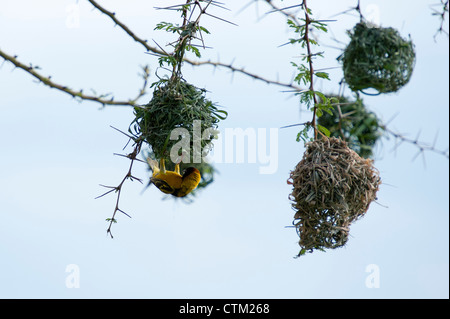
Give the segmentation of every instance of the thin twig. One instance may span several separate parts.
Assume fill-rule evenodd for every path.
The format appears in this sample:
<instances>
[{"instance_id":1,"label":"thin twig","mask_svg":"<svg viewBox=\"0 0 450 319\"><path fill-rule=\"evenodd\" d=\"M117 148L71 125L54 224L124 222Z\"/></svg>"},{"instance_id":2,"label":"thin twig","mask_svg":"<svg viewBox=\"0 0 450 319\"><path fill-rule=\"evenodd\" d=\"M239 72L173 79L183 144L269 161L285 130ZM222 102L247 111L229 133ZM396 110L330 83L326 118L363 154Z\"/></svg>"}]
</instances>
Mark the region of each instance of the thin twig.
<instances>
[{"instance_id":1,"label":"thin twig","mask_svg":"<svg viewBox=\"0 0 450 319\"><path fill-rule=\"evenodd\" d=\"M261 76L257 74L246 71L244 68L239 68L234 66L233 63L228 63L230 64L219 62L214 62L210 60L204 61L191 61L185 59L185 61L194 66L209 65L215 68L220 67L228 69L233 73L239 73L249 77L256 80L263 82L267 84L279 86L289 88L294 92L299 92L304 90L304 89L296 85L291 82L283 82L276 80L272 80Z\"/></svg>"},{"instance_id":2,"label":"thin twig","mask_svg":"<svg viewBox=\"0 0 450 319\"><path fill-rule=\"evenodd\" d=\"M126 180L130 179L131 180L137 180L142 183L141 179L137 178L132 175L132 170L135 159L136 161L142 145L142 140L137 140L139 141L135 141L135 144L133 152L125 156L131 160L130 165L128 171L118 186L109 186L101 185L101 186L109 189L108 191L101 195L95 198L100 198L115 191L117 193L116 202L112 217L108 219L109 223L109 226L107 230L107 233L112 239L113 237L111 230L112 226L116 221L115 217L117 212L120 212L127 216L131 218L131 216L126 213L121 209L119 207L119 203L122 190L124 184Z\"/></svg>"},{"instance_id":3,"label":"thin twig","mask_svg":"<svg viewBox=\"0 0 450 319\"><path fill-rule=\"evenodd\" d=\"M66 93L70 95L74 98L91 101L97 102L103 105L128 106L137 106L136 101L146 93L145 89L147 85L147 81L149 76L148 66L144 67L144 73L142 76L144 79L144 86L139 92L136 98L125 101L115 101L113 97L109 99L104 98L108 95L104 95L96 96L84 94L82 90L76 91L66 86L57 83L51 80L51 76L45 77L36 71L40 68L31 64L28 66L21 62L17 59L17 55L13 56L6 53L0 49L0 55L5 61L9 61L11 63L17 68L21 69L25 71L31 75L36 78L45 85L58 90Z\"/></svg>"},{"instance_id":4,"label":"thin twig","mask_svg":"<svg viewBox=\"0 0 450 319\"><path fill-rule=\"evenodd\" d=\"M419 140L420 130L415 139L409 138L400 133L394 131L382 124L381 128L390 135L396 139L395 148L396 149L404 142L408 143L418 148L418 152L413 159L417 158L418 155L423 154L427 151L435 153L442 155L448 159L449 157L449 149L444 150L440 150L435 147L437 136L435 136L434 142L432 145L426 144Z\"/></svg>"},{"instance_id":5,"label":"thin twig","mask_svg":"<svg viewBox=\"0 0 450 319\"><path fill-rule=\"evenodd\" d=\"M449 0L443 1L445 0L441 0L440 4L437 4L441 7L441 11L434 9L433 10L432 16L433 15L439 16L440 20L440 26L438 30L436 32L434 36L434 40L436 41L437 36L442 33L447 34L445 35L449 36L449 32L444 29L444 24L447 13L448 15L449 7Z\"/></svg>"}]
</instances>

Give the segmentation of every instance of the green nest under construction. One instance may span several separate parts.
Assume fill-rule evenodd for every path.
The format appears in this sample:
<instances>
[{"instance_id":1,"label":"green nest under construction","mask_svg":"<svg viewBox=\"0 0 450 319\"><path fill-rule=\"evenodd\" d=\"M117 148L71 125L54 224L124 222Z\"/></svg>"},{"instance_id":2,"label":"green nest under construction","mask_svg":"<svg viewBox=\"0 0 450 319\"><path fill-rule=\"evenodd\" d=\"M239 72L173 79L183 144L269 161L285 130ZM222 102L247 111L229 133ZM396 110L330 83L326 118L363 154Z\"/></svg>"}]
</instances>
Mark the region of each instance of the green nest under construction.
<instances>
[{"instance_id":1,"label":"green nest under construction","mask_svg":"<svg viewBox=\"0 0 450 319\"><path fill-rule=\"evenodd\" d=\"M327 128L330 132L331 136L343 138L348 144L348 146L364 158L373 158L373 149L380 137L383 137L384 129L380 120L374 112L368 111L360 97L353 101L346 97L327 96L337 102L332 111L332 114L325 112L318 120L318 124Z\"/></svg>"},{"instance_id":2,"label":"green nest under construction","mask_svg":"<svg viewBox=\"0 0 450 319\"><path fill-rule=\"evenodd\" d=\"M135 107L135 119L130 127L130 131L133 130L134 134L138 136L148 143L156 159L170 159L170 152L172 148L180 139L171 139L171 134L174 129L181 128L186 129L189 134L190 142L188 146L192 158L193 142L195 138L200 141L200 148L196 151L201 152L206 151L205 147L209 144L214 137L212 133L209 137L194 135L194 123L201 123L196 129L201 134L209 128L211 132L217 128L219 121L226 118L226 112L218 109L211 101L205 98L205 90L196 87L182 80L178 79L168 81L155 88L151 101L146 105L139 107Z\"/></svg>"},{"instance_id":3,"label":"green nest under construction","mask_svg":"<svg viewBox=\"0 0 450 319\"><path fill-rule=\"evenodd\" d=\"M398 31L392 28L386 28L376 27L364 22L357 24L349 34L351 39L343 54L337 59L343 62L343 71L345 81L353 91L361 91L372 88L381 93L386 93L395 92L408 83L411 77L415 63L415 52L413 42L402 38Z\"/></svg>"}]
</instances>

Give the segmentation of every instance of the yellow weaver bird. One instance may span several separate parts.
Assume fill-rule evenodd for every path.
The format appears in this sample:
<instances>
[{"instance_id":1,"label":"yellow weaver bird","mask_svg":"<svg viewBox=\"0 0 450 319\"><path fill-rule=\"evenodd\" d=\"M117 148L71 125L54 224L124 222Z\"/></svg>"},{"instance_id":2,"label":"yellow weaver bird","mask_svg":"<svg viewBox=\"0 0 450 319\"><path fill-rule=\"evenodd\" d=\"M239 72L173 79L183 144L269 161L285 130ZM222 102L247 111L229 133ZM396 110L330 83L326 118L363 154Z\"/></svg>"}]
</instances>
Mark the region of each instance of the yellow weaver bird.
<instances>
[{"instance_id":1,"label":"yellow weaver bird","mask_svg":"<svg viewBox=\"0 0 450 319\"><path fill-rule=\"evenodd\" d=\"M157 161L147 158L147 160L153 172L152 176L150 179L150 183L154 184L159 190L166 194L170 194L176 197L184 197L197 187L201 179L201 176L199 170L193 167L187 168L181 176L180 172L179 163L176 164L174 171L169 171L165 169L165 163L164 159L160 159L159 166Z\"/></svg>"}]
</instances>

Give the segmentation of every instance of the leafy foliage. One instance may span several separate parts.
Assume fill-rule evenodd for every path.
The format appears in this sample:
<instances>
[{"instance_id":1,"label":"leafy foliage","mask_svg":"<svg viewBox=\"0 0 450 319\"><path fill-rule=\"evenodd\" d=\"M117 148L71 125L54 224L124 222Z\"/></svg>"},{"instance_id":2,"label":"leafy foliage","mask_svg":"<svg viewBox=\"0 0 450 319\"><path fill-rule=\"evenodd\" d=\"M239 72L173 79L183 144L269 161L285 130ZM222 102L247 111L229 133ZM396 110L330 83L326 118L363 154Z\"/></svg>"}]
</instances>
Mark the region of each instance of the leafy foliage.
<instances>
[{"instance_id":1,"label":"leafy foliage","mask_svg":"<svg viewBox=\"0 0 450 319\"><path fill-rule=\"evenodd\" d=\"M313 128L316 137L317 131L326 136L330 136L330 131L323 125L318 125L316 119L319 118L326 112L330 113L333 107L331 101L322 93L314 89L314 77L325 80L330 80L328 73L323 71L315 72L313 66L313 59L319 57L323 57L323 52L312 52L311 45L319 46L318 42L309 36L309 29L313 29L322 32L328 32L327 25L323 22L311 19L312 10L304 6L305 14L305 18L301 19L288 19L287 23L297 36L288 40L290 44L298 44L302 49L306 49L306 53L301 54L301 64L291 62L291 64L297 71L294 81L299 84L310 88L297 93L300 97L300 103L306 106L307 109L311 109L313 113L313 120L304 124L304 128L297 134L297 141L303 140L305 142L309 141L313 138L309 136L310 129Z\"/></svg>"},{"instance_id":2,"label":"leafy foliage","mask_svg":"<svg viewBox=\"0 0 450 319\"><path fill-rule=\"evenodd\" d=\"M376 114L367 110L362 100L358 97L354 102L345 97L339 97L329 96L328 101L332 100L335 101L335 106L331 112L324 113L318 120L319 125L328 128L330 133L328 136L338 137L343 139L348 142L349 147L358 153L361 157L368 158L373 158L373 148L384 132L384 128Z\"/></svg>"}]
</instances>

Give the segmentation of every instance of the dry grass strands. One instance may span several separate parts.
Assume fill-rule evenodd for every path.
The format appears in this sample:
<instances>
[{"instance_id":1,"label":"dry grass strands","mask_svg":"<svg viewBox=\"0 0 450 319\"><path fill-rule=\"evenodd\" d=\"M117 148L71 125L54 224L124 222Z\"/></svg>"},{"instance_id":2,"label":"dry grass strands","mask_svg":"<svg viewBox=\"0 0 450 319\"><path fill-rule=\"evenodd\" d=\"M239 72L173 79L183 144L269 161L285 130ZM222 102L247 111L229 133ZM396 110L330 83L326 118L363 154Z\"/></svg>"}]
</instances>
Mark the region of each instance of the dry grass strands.
<instances>
[{"instance_id":1,"label":"dry grass strands","mask_svg":"<svg viewBox=\"0 0 450 319\"><path fill-rule=\"evenodd\" d=\"M291 173L289 183L293 184L293 190L290 196L292 206L295 211L294 222L300 238L299 244L301 248L299 256L309 251L316 249L320 250L337 248L345 245L348 239L350 224L364 215L367 211L371 202L376 199L376 194L381 181L378 173L371 160L361 158L355 151L351 150L343 140L332 137L316 140L308 143L306 151L302 159Z\"/></svg>"},{"instance_id":2,"label":"dry grass strands","mask_svg":"<svg viewBox=\"0 0 450 319\"><path fill-rule=\"evenodd\" d=\"M395 92L408 83L412 74L415 63L415 54L413 42L403 39L400 35L398 31L392 28L385 28L377 27L364 22L357 24L349 34L351 39L343 54L337 59L343 62L344 77L345 81L353 91L361 91L370 88L374 89L381 93Z\"/></svg>"}]
</instances>

